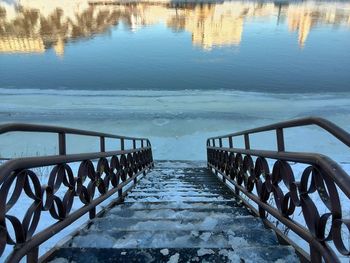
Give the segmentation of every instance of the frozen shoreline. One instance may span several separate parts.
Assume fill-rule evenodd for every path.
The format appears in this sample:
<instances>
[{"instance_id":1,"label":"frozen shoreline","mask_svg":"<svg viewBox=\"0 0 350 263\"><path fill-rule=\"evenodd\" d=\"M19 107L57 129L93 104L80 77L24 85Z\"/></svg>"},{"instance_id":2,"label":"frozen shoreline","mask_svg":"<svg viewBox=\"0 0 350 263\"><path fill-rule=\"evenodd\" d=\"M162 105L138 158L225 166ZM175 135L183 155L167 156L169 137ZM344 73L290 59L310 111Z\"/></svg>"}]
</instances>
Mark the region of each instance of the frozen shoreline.
<instances>
[{"instance_id":1,"label":"frozen shoreline","mask_svg":"<svg viewBox=\"0 0 350 263\"><path fill-rule=\"evenodd\" d=\"M306 94L285 94L263 93L222 90L201 91L197 90L165 91L135 91L131 90L123 91L41 90L25 90L0 89L0 97L2 101L0 108L0 123L15 122L39 123L64 126L124 135L149 137L152 143L155 159L184 160L206 160L205 149L206 138L217 135L229 133L285 120L313 115L327 118L349 131L350 125L348 117L350 112L350 93ZM348 149L319 129L312 127L286 130L285 134L287 150L299 151L315 151L329 155L338 161L349 162ZM56 139L53 135L17 134L7 134L0 137L0 157L45 154L56 153ZM97 150L98 142L90 141L80 137L68 137L68 151L73 148L76 152ZM274 133L265 133L252 138L252 146L259 148L275 149ZM116 144L107 142L107 148L115 149ZM237 146L241 145L242 141L237 141Z\"/></svg>"}]
</instances>

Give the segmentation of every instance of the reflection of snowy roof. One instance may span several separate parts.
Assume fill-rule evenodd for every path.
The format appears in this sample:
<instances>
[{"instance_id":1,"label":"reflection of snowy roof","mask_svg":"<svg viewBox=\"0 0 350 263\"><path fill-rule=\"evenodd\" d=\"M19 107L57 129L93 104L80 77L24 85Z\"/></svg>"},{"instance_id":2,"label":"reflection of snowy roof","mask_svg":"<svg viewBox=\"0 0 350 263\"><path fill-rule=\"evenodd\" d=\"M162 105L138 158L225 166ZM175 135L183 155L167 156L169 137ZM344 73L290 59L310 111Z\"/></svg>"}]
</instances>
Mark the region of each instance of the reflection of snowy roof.
<instances>
[{"instance_id":1,"label":"reflection of snowy roof","mask_svg":"<svg viewBox=\"0 0 350 263\"><path fill-rule=\"evenodd\" d=\"M18 37L28 37L43 38L45 48L52 45L46 44L53 42L55 50L58 55L64 55L64 40L87 37L104 32L113 26L122 21L128 25L130 30L135 31L143 26L163 23L174 30L185 30L192 33L192 40L194 45L198 45L206 49L210 49L216 46L239 45L244 31L244 20L258 18L273 20L280 16L287 17L289 31L298 31L299 46L303 46L311 29L316 23L350 25L350 3L329 3L319 2L291 3L280 7L272 3L263 3L259 6L254 2L227 2L196 5L192 3L184 3L178 7L173 2L165 1L136 1L128 5L123 5L123 1L116 5L106 5L104 0L103 4L93 3L85 0L71 1L52 0L49 5L46 0L20 0L16 3L22 8L17 9L14 4L1 3L0 7L5 10L5 19L1 19L0 27L5 29L2 34ZM18 23L18 20L26 20L29 14L31 22L37 13L37 22L31 23ZM38 52L37 49L21 49L15 48L12 52ZM12 24L16 21L16 27ZM21 29L21 25L27 27ZM11 49L11 45L6 47Z\"/></svg>"}]
</instances>

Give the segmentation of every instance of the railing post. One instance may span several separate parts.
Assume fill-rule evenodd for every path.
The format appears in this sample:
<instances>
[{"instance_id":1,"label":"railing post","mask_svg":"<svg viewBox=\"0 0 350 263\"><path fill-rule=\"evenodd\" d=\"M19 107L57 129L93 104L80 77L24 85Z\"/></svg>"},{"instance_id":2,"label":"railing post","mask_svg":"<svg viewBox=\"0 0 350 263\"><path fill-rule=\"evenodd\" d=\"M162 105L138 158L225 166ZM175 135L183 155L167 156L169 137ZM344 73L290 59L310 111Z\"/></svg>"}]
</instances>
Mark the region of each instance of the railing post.
<instances>
[{"instance_id":1,"label":"railing post","mask_svg":"<svg viewBox=\"0 0 350 263\"><path fill-rule=\"evenodd\" d=\"M27 257L27 263L37 263L38 261L39 248L38 247L34 247L36 248L31 249L28 253L26 257Z\"/></svg>"},{"instance_id":2,"label":"railing post","mask_svg":"<svg viewBox=\"0 0 350 263\"><path fill-rule=\"evenodd\" d=\"M222 148L222 138L219 138L219 147Z\"/></svg>"},{"instance_id":3,"label":"railing post","mask_svg":"<svg viewBox=\"0 0 350 263\"><path fill-rule=\"evenodd\" d=\"M215 146L215 139L212 139L213 145L214 148Z\"/></svg>"},{"instance_id":4,"label":"railing post","mask_svg":"<svg viewBox=\"0 0 350 263\"><path fill-rule=\"evenodd\" d=\"M229 148L233 148L233 139L231 135L228 139L229 139Z\"/></svg>"},{"instance_id":5,"label":"railing post","mask_svg":"<svg viewBox=\"0 0 350 263\"><path fill-rule=\"evenodd\" d=\"M66 153L66 137L65 133L59 133L58 136L59 151L59 155L65 155Z\"/></svg>"},{"instance_id":6,"label":"railing post","mask_svg":"<svg viewBox=\"0 0 350 263\"><path fill-rule=\"evenodd\" d=\"M101 136L100 139L100 150L101 152L105 152L105 137Z\"/></svg>"},{"instance_id":7,"label":"railing post","mask_svg":"<svg viewBox=\"0 0 350 263\"><path fill-rule=\"evenodd\" d=\"M249 134L244 134L245 149L249 150L250 149L250 145Z\"/></svg>"},{"instance_id":8,"label":"railing post","mask_svg":"<svg viewBox=\"0 0 350 263\"><path fill-rule=\"evenodd\" d=\"M121 146L121 150L124 151L125 149L124 138L121 138L120 141Z\"/></svg>"},{"instance_id":9,"label":"railing post","mask_svg":"<svg viewBox=\"0 0 350 263\"><path fill-rule=\"evenodd\" d=\"M322 262L322 258L320 254L315 247L311 244L309 245L310 249L310 258L312 263L317 262Z\"/></svg>"},{"instance_id":10,"label":"railing post","mask_svg":"<svg viewBox=\"0 0 350 263\"><path fill-rule=\"evenodd\" d=\"M119 190L118 188L118 199L119 197L122 201L123 199L123 192L121 187Z\"/></svg>"},{"instance_id":11,"label":"railing post","mask_svg":"<svg viewBox=\"0 0 350 263\"><path fill-rule=\"evenodd\" d=\"M144 141L145 140L141 139L141 148L145 147L144 146Z\"/></svg>"},{"instance_id":12,"label":"railing post","mask_svg":"<svg viewBox=\"0 0 350 263\"><path fill-rule=\"evenodd\" d=\"M133 149L136 149L136 141L137 140L133 139Z\"/></svg>"},{"instance_id":13,"label":"railing post","mask_svg":"<svg viewBox=\"0 0 350 263\"><path fill-rule=\"evenodd\" d=\"M282 128L278 128L277 130L276 128L277 144L278 151L285 151L284 137L283 130Z\"/></svg>"}]
</instances>

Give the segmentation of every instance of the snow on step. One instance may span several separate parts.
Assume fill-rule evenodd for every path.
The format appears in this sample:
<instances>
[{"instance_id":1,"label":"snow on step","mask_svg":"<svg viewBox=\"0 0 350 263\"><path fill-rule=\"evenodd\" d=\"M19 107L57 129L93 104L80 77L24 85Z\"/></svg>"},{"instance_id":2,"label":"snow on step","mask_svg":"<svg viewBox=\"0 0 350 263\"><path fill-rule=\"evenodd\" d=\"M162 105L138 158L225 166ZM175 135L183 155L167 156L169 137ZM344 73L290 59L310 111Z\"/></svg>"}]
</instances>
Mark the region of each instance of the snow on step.
<instances>
[{"instance_id":1,"label":"snow on step","mask_svg":"<svg viewBox=\"0 0 350 263\"><path fill-rule=\"evenodd\" d=\"M154 208L156 209L134 209L116 210L110 211L110 216L115 220L122 220L126 218L131 218L154 219L178 219L182 220L195 218L196 219L215 218L232 219L234 215L237 219L237 215L244 219L245 209L236 209L228 208L216 209L200 208L191 210L185 209L172 209L168 208L160 209ZM97 221L100 219L96 219L96 223Z\"/></svg>"},{"instance_id":2,"label":"snow on step","mask_svg":"<svg viewBox=\"0 0 350 263\"><path fill-rule=\"evenodd\" d=\"M146 175L128 195L125 199L123 204L113 207L100 218L95 218L91 224L61 248L55 255L57 260L60 256L69 262L112 262L116 258L121 262L252 262L285 262L299 262L291 247L283 247L279 245L273 232L265 228L260 219L251 215L248 210L237 201L232 192L205 168L200 163L182 162L159 162L153 171ZM78 257L79 253L84 260Z\"/></svg>"},{"instance_id":3,"label":"snow on step","mask_svg":"<svg viewBox=\"0 0 350 263\"><path fill-rule=\"evenodd\" d=\"M269 248L257 247L253 250L250 248L241 248L235 251L227 249L222 249L212 248L208 249L204 248L195 248L151 249L127 249L99 248L85 249L83 250L79 248L62 248L60 251L60 256L53 260L52 263L65 263L74 262L78 263L93 262L106 262L110 263L115 262L123 263L136 262L140 263L157 262L175 262L179 263L186 262L226 262L239 263L243 262L242 259L247 263L269 263L267 262L281 263L298 262L290 247L280 246L273 249Z\"/></svg>"},{"instance_id":4,"label":"snow on step","mask_svg":"<svg viewBox=\"0 0 350 263\"><path fill-rule=\"evenodd\" d=\"M226 214L223 217L222 213L211 217L197 218L193 217L189 218L171 218L167 219L161 218L147 218L147 215L143 215L138 218L128 218L128 220L114 215L95 221L94 225L91 226L88 232L97 231L117 231L121 230L130 231L152 231L169 230L169 226L173 230L190 230L213 231L211 230L222 231L230 230L249 231L255 229L263 229L263 226L260 220L249 216L245 216L233 218Z\"/></svg>"},{"instance_id":5,"label":"snow on step","mask_svg":"<svg viewBox=\"0 0 350 263\"><path fill-rule=\"evenodd\" d=\"M87 248L91 247L112 248L198 248L217 248L236 249L244 247L258 247L262 246L267 247L275 247L277 244L273 234L267 236L264 229L260 229L248 230L250 229L240 230L216 231L209 227L209 231L185 230L169 230L170 224L165 223L164 227L160 227L160 231L115 231L111 230L99 231L91 231L75 238L71 245L73 247L82 247ZM165 226L167 226L167 231L165 231Z\"/></svg>"}]
</instances>

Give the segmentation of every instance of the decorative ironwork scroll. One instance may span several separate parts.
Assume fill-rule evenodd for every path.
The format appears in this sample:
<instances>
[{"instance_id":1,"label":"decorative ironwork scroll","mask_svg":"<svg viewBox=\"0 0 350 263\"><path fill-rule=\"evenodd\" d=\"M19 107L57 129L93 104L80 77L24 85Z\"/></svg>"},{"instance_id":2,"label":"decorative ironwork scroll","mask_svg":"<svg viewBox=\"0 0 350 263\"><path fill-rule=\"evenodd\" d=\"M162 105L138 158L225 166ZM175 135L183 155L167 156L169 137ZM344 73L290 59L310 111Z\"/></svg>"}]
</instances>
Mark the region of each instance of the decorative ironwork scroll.
<instances>
[{"instance_id":1,"label":"decorative ironwork scroll","mask_svg":"<svg viewBox=\"0 0 350 263\"><path fill-rule=\"evenodd\" d=\"M8 262L19 262L23 256L27 256L28 261L34 262L38 261L38 249L39 245L88 212L91 219L96 216L96 206L117 192L116 199L123 199L123 187L132 181L136 183L138 176L147 172L153 165L153 161L151 145L148 139L127 137L58 127L21 124L0 125L0 133L18 131L58 133L59 155L39 157L31 157L9 160L0 166L0 255L2 255L7 245L14 245L14 250L7 259ZM100 141L101 152L76 154L66 154L66 145L65 138L66 134L70 134L99 137ZM111 138L120 140L121 150L105 152L105 138ZM24 218L20 219L11 209L25 198L30 199L29 207L23 207ZM36 231L41 218L44 213L49 214L54 223L48 226L44 230ZM37 167L45 167L50 169L44 184L40 181L40 177L37 173ZM125 149L125 142L129 140L133 143L131 149ZM72 210L73 204L82 204L77 210Z\"/></svg>"},{"instance_id":2,"label":"decorative ironwork scroll","mask_svg":"<svg viewBox=\"0 0 350 263\"><path fill-rule=\"evenodd\" d=\"M285 226L309 243L310 249L307 256L312 262L339 262L339 255L350 256L350 249L345 235L349 236L350 224L350 218L346 218L342 211L342 206L345 202L349 202L350 194L350 176L335 162L326 156L314 153L288 152L284 149L283 129L308 125L317 125L326 130L346 145L350 147L350 134L328 121L320 118L306 118L280 123L255 129L207 139L207 152L208 166L234 186L235 191L242 200L252 200L257 206L245 201L244 203L255 211L257 215L266 221L269 214ZM250 146L249 135L256 133L276 130L277 151L253 150ZM296 179L291 162L303 164L303 170L300 179ZM233 138L239 136L244 136L245 148L235 148ZM298 208L301 213L304 225L293 218ZM315 196L322 202L325 209L320 209L315 201ZM277 231L279 229L272 224L268 225ZM223 147L223 142L228 143L228 147Z\"/></svg>"}]
</instances>

